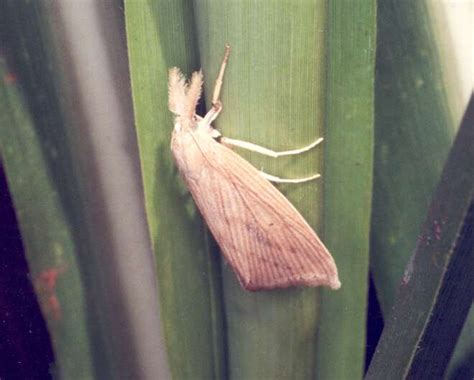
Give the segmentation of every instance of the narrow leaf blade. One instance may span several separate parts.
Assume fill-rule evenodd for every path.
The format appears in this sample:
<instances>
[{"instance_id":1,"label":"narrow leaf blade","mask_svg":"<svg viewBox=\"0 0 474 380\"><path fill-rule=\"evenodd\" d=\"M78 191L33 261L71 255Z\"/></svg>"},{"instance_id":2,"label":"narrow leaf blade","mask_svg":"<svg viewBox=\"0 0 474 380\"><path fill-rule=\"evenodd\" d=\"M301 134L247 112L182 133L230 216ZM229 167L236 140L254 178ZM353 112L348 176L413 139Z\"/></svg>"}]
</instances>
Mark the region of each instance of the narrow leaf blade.
<instances>
[{"instance_id":1,"label":"narrow leaf blade","mask_svg":"<svg viewBox=\"0 0 474 380\"><path fill-rule=\"evenodd\" d=\"M173 125L172 115L168 109L168 68L179 67L187 75L199 68L196 42L192 39L195 34L192 5L185 1L171 2L167 1L147 2L127 0L125 4L125 12L135 119L141 159L147 217L156 261L162 317L172 377L206 379L223 377L224 365L223 336L217 260L212 254L203 225L189 195L182 184L171 157L170 144Z\"/></svg>"},{"instance_id":2,"label":"narrow leaf blade","mask_svg":"<svg viewBox=\"0 0 474 380\"><path fill-rule=\"evenodd\" d=\"M373 157L373 133L375 41L376 13L375 1L331 1L328 9L327 66L326 146L324 174L324 238L338 265L342 287L337 293L324 291L321 302L322 310L317 352L317 373L319 379L354 379L362 376L364 370L369 254L369 236L371 209Z\"/></svg>"}]
</instances>

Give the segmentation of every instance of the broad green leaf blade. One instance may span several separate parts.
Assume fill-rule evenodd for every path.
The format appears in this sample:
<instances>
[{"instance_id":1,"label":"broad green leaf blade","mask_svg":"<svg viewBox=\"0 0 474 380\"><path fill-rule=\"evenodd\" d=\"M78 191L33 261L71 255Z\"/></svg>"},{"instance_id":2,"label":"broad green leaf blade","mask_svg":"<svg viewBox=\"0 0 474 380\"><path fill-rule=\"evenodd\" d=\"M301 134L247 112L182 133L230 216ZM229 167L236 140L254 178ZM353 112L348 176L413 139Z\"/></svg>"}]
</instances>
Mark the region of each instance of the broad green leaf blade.
<instances>
[{"instance_id":1,"label":"broad green leaf blade","mask_svg":"<svg viewBox=\"0 0 474 380\"><path fill-rule=\"evenodd\" d=\"M473 96L443 171L442 176L430 205L427 217L417 240L416 250L406 268L393 310L385 327L366 377L368 379L391 378L441 378L445 370L467 314L472 303L472 295L474 291L474 263L472 259L474 252L474 168L474 131L472 127L474 120L474 98Z\"/></svg>"},{"instance_id":2,"label":"broad green leaf blade","mask_svg":"<svg viewBox=\"0 0 474 380\"><path fill-rule=\"evenodd\" d=\"M375 284L383 312L387 314L393 303L396 290L426 211L429 200L446 158L453 135L454 125L448 106L446 91L438 55L430 29L429 13L423 1L411 2L399 2L388 0L380 0L379 6L375 123L376 127L374 197L372 229L372 249L374 253L371 258Z\"/></svg>"},{"instance_id":3,"label":"broad green leaf blade","mask_svg":"<svg viewBox=\"0 0 474 380\"><path fill-rule=\"evenodd\" d=\"M286 150L307 145L323 134L324 34L317 31L324 29L325 3L298 3L235 1L211 1L195 1L200 50L205 78L206 99L209 105L215 80L222 57L225 43L229 42L232 50L224 80L222 99L224 109L214 124L225 136L251 142L277 150ZM228 371L229 379L261 379L265 378L296 379L309 379L314 375L315 337L317 325L317 291L310 289L293 289L251 293L242 290L231 269L223 267L227 329ZM285 178L297 178L321 171L322 147L303 155L271 159L241 150L237 152L266 172ZM320 181L290 186L278 186L310 223L319 232L322 193Z\"/></svg>"},{"instance_id":4,"label":"broad green leaf blade","mask_svg":"<svg viewBox=\"0 0 474 380\"><path fill-rule=\"evenodd\" d=\"M361 377L364 369L367 295L368 290L369 236L372 188L374 81L376 10L375 1L349 1L330 1L328 11L327 63L326 146L324 168L324 237L338 264L342 287L336 294L324 291L322 299L322 310L317 353L317 371L319 379L352 379Z\"/></svg>"},{"instance_id":5,"label":"broad green leaf blade","mask_svg":"<svg viewBox=\"0 0 474 380\"><path fill-rule=\"evenodd\" d=\"M383 313L387 315L393 305L395 294L423 219L426 213L428 203L443 166L453 137L453 133L463 112L459 95L460 80L455 76L455 66L451 44L447 39L445 22L435 2L398 2L390 0L380 0L379 5L376 93L376 116L375 173L371 248L373 253L371 257L372 272ZM455 354L459 359L468 355L472 345L472 336L463 334L460 339L460 351ZM471 327L466 327L467 333L474 325L471 321ZM474 321L474 314L467 320Z\"/></svg>"},{"instance_id":6,"label":"broad green leaf blade","mask_svg":"<svg viewBox=\"0 0 474 380\"><path fill-rule=\"evenodd\" d=\"M331 130L324 132L324 122L328 112L326 76L329 71L327 46L333 49L334 58L344 52L336 40L326 43L334 25L328 23L326 2L220 2L195 2L200 49L206 81L206 97L209 102L224 43L229 42L232 50L224 83L222 100L225 107L215 124L226 136L252 142L278 150L286 150L306 145L321 135L327 139L323 145L304 155L288 158L270 159L238 151L257 167L284 178L301 177L324 169L321 182L279 187L317 231L321 232L321 219L331 195L321 192L327 185L327 164L322 162L323 151L331 153L331 158L347 150L347 141L355 144L359 166L345 183L357 189L347 196L348 214L361 209L358 229L354 229L352 220L350 236L339 236L358 243L357 252L339 252L338 267L348 275L350 266L357 265L357 274L347 279L347 296L338 296L337 292L328 292L327 298L338 298L326 313L327 319L334 318L348 299L352 300L350 312L330 330L351 325L351 332L335 341L332 336L321 334L318 344L322 347L332 347L330 360L335 368L328 366L319 372L322 379L340 364L340 355L351 359L344 369L352 378L354 373L362 373L363 357L365 318L366 284L368 265L368 234L372 161L372 120L373 46L375 27L373 3L354 15L352 21L363 18L362 27L352 29L354 35L346 47L353 48L347 56L356 58L357 66L340 66L357 90L357 98L352 104L350 119L357 125L346 124L350 138L346 140L336 137L331 139ZM309 289L293 289L252 294L243 291L237 283L234 274L226 268L224 274L228 334L229 374L231 378L309 378L314 376L316 359L323 352L315 352L317 321L317 291ZM346 175L353 167L342 170L349 163L337 161L336 175ZM340 128L332 121L328 128ZM347 17L336 22L345 23L351 18ZM358 291L356 297L350 290L355 287ZM354 357L354 349L362 352ZM337 196L332 202L342 202ZM331 117L341 110L334 109Z\"/></svg>"},{"instance_id":7,"label":"broad green leaf blade","mask_svg":"<svg viewBox=\"0 0 474 380\"><path fill-rule=\"evenodd\" d=\"M168 351L169 362L174 379L194 378L199 379L224 378L224 362L223 333L219 289L218 266L210 248L202 222L195 209L190 196L182 185L171 158L170 143L173 120L168 108L168 95L167 91L168 69L175 66L187 74L199 68L196 42L192 39L195 34L192 5L185 1L162 1L150 2L125 0L125 10L133 99L145 192L146 211L157 265L161 311Z\"/></svg>"},{"instance_id":8,"label":"broad green leaf blade","mask_svg":"<svg viewBox=\"0 0 474 380\"><path fill-rule=\"evenodd\" d=\"M371 265L376 288L383 313L387 315L393 304L396 290L401 279L420 226L425 216L429 200L438 180L450 146L455 128L448 102L447 90L436 44L433 38L431 21L424 1L409 2L405 1L379 0L379 7L375 121L376 128L374 194L371 249Z\"/></svg>"}]
</instances>

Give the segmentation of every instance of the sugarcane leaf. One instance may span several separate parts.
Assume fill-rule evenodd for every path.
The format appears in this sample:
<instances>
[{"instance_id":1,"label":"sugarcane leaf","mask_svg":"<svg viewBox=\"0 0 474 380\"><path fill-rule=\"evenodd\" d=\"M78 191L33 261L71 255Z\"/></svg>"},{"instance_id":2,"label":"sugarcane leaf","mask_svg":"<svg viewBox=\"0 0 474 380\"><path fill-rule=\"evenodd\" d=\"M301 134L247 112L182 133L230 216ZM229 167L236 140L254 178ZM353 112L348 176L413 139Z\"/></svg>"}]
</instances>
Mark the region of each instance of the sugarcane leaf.
<instances>
[{"instance_id":1,"label":"sugarcane leaf","mask_svg":"<svg viewBox=\"0 0 474 380\"><path fill-rule=\"evenodd\" d=\"M323 319L317 343L314 337L318 327L317 291L306 289L293 289L255 294L243 292L229 269L224 269L225 301L228 332L228 361L230 377L247 378L310 378L317 372L322 379L335 370L339 378L353 378L355 372L362 375L368 262L368 235L372 162L372 115L375 15L374 2L347 2L327 8L324 2L233 2L195 1L199 46L205 78L206 100L210 100L213 84L225 43L230 43L232 50L222 94L224 109L215 124L225 136L252 142L279 151L305 146L321 135L326 139L324 144L308 154L290 158L271 159L238 151L258 168L284 178L295 178L323 171L321 182L278 187L302 213L319 234L323 231L342 274L343 287L340 291L327 293L322 307ZM354 215L360 224L347 221L347 230L336 236L341 223L341 214ZM353 189L349 194L335 189L340 180ZM337 311L348 301L350 312L344 316ZM348 361L345 367L340 367L341 357ZM328 334L336 334L340 330L336 340ZM339 97L347 90L350 95ZM335 209L337 203L344 208Z\"/></svg>"},{"instance_id":2,"label":"sugarcane leaf","mask_svg":"<svg viewBox=\"0 0 474 380\"><path fill-rule=\"evenodd\" d=\"M172 115L168 109L168 68L178 67L187 75L199 69L198 48L194 37L195 33L192 5L185 1L171 2L167 1L141 2L126 0L125 10L135 122L139 144L147 217L156 263L159 288L161 311L171 373L176 378L194 378L199 379L222 378L224 371L224 358L222 316L220 303L218 258L214 256L202 222L187 192L181 182L171 158L170 145L173 122Z\"/></svg>"},{"instance_id":3,"label":"sugarcane leaf","mask_svg":"<svg viewBox=\"0 0 474 380\"><path fill-rule=\"evenodd\" d=\"M472 164L474 157L474 97L471 100L445 166L439 183L432 199L427 216L417 240L416 250L405 268L403 279L399 287L395 304L384 329L367 374L366 379L391 378L441 378L447 366L458 337L472 303L472 297L474 290L474 263L472 259L474 251L474 169Z\"/></svg>"}]
</instances>

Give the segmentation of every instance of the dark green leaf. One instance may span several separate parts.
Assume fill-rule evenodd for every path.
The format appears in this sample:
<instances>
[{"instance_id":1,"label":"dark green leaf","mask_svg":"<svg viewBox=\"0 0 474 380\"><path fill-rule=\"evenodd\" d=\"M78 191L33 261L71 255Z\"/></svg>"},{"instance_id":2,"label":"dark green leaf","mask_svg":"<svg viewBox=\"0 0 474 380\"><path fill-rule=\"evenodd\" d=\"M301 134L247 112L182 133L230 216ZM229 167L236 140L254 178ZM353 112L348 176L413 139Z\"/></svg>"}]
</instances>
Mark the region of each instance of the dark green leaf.
<instances>
[{"instance_id":1,"label":"dark green leaf","mask_svg":"<svg viewBox=\"0 0 474 380\"><path fill-rule=\"evenodd\" d=\"M394 307L387 322L366 378L371 379L387 378L391 379L408 378L441 378L446 368L456 341L472 302L474 291L474 263L472 259L474 252L474 165L474 128L474 97L469 106L443 171L441 179L430 205L427 217L417 241L416 251L407 265Z\"/></svg>"}]
</instances>

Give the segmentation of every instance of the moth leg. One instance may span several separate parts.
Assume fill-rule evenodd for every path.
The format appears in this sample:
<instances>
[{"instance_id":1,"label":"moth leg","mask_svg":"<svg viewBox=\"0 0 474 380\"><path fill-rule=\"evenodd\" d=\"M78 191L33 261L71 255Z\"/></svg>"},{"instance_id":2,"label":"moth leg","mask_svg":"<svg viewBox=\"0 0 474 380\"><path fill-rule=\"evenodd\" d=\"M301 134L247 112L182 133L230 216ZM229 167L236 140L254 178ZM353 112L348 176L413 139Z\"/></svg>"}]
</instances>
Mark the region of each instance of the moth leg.
<instances>
[{"instance_id":1,"label":"moth leg","mask_svg":"<svg viewBox=\"0 0 474 380\"><path fill-rule=\"evenodd\" d=\"M218 116L222 109L222 104L219 98L224 76L225 71L230 53L230 45L226 43L224 57L221 65L219 73L216 79L212 100L212 107L205 116L203 120L206 125L210 125Z\"/></svg>"},{"instance_id":2,"label":"moth leg","mask_svg":"<svg viewBox=\"0 0 474 380\"><path fill-rule=\"evenodd\" d=\"M222 137L221 140L222 143L238 147L252 151L275 158L283 156L300 154L310 150L315 147L323 141L323 138L319 138L315 141L309 145L298 149L278 152L272 150L249 142Z\"/></svg>"},{"instance_id":3,"label":"moth leg","mask_svg":"<svg viewBox=\"0 0 474 380\"><path fill-rule=\"evenodd\" d=\"M271 182L280 183L290 183L294 184L307 182L316 179L320 177L320 174L318 174L308 177L293 179L283 179L276 176L271 175L260 170L260 174L266 179Z\"/></svg>"}]
</instances>

